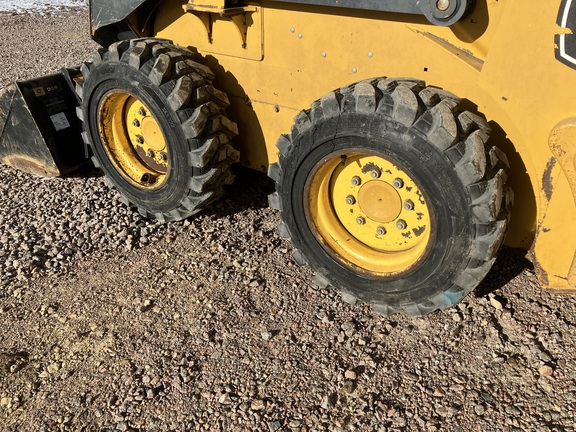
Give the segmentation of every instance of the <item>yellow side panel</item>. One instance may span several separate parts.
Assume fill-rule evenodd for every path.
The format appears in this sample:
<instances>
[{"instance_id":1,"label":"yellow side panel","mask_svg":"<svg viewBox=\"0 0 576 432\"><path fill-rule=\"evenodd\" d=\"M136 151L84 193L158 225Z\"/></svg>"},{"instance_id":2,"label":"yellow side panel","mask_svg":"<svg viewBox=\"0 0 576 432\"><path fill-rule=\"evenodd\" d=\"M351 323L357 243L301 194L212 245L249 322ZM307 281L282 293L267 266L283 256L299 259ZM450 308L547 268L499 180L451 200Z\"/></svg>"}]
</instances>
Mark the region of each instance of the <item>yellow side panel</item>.
<instances>
[{"instance_id":1,"label":"yellow side panel","mask_svg":"<svg viewBox=\"0 0 576 432\"><path fill-rule=\"evenodd\" d=\"M241 138L239 142L243 163L266 172L268 164L277 160L275 144L280 134L289 132L295 115L325 94L339 87L365 79L383 76L410 76L427 80L431 84L447 88L459 95L478 90L476 66L485 50L493 34L480 17L487 14L486 6L482 6L466 25L460 23L454 30L430 25L425 18L416 16L356 11L356 17L345 16L346 11L292 5L297 9L264 1L258 14L251 15L255 24L248 29L246 50L241 49L234 23L219 21L214 27L210 44L204 24L197 17L182 10L185 1L164 3L159 11L155 35L175 40L178 44L196 48L218 75L220 88L228 93L233 103L230 114L239 124ZM461 58L448 51L451 46L462 45L471 38L476 38L473 44L467 44L466 51L460 50ZM252 51L262 43L263 61L246 61L255 59ZM492 18L497 21L499 12ZM400 16L408 21L399 21ZM262 34L258 26L262 23Z\"/></svg>"}]
</instances>

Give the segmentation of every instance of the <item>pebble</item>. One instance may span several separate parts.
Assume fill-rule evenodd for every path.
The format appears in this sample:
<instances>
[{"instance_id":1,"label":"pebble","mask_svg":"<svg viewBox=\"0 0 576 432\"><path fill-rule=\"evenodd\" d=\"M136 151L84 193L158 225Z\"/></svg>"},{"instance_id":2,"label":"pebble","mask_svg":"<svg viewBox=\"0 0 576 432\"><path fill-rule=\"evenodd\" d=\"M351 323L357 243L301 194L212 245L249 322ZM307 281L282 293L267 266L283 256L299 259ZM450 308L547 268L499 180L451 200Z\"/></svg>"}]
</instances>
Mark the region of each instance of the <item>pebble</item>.
<instances>
[{"instance_id":1,"label":"pebble","mask_svg":"<svg viewBox=\"0 0 576 432\"><path fill-rule=\"evenodd\" d=\"M502 303L498 300L491 294L489 298L490 298L490 303L496 310L500 311L504 308L503 307Z\"/></svg>"},{"instance_id":2,"label":"pebble","mask_svg":"<svg viewBox=\"0 0 576 432\"><path fill-rule=\"evenodd\" d=\"M357 375L355 371L351 370L347 370L344 375L346 379L355 380L357 377Z\"/></svg>"},{"instance_id":3,"label":"pebble","mask_svg":"<svg viewBox=\"0 0 576 432\"><path fill-rule=\"evenodd\" d=\"M60 362L54 362L47 367L47 372L51 374L53 374L57 372L61 369L62 363Z\"/></svg>"},{"instance_id":4,"label":"pebble","mask_svg":"<svg viewBox=\"0 0 576 432\"><path fill-rule=\"evenodd\" d=\"M282 424L278 421L268 421L267 424L268 428L270 432L275 432L279 430L282 426Z\"/></svg>"},{"instance_id":5,"label":"pebble","mask_svg":"<svg viewBox=\"0 0 576 432\"><path fill-rule=\"evenodd\" d=\"M256 399L251 402L250 407L253 411L257 411L261 410L265 408L265 403L264 401L259 399Z\"/></svg>"}]
</instances>

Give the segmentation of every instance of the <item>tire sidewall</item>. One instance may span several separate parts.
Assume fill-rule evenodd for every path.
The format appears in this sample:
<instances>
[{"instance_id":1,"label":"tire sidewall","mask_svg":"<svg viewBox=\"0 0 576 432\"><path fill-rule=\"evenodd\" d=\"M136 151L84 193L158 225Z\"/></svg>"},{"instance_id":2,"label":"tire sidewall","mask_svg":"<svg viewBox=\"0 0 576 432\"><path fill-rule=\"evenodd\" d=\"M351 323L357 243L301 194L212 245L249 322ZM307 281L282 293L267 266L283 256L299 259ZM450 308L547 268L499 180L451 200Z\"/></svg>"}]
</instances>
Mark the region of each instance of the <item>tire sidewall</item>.
<instances>
[{"instance_id":1,"label":"tire sidewall","mask_svg":"<svg viewBox=\"0 0 576 432\"><path fill-rule=\"evenodd\" d=\"M143 203L145 208L152 213L161 212L179 205L188 188L188 180L191 176L192 170L187 162L188 147L187 141L176 113L170 109L166 97L158 86L154 85L145 74L127 64L120 62L107 62L94 67L84 85L84 94L82 105L84 117L87 121L87 132L90 145L95 156L101 164L101 168L117 189L122 191L130 202L136 202ZM99 131L99 121L98 116L99 106L105 95L112 90L119 90L130 94L138 98L148 107L160 126L169 147L169 169L164 183L156 189L140 189L121 175L115 167L106 150Z\"/></svg>"},{"instance_id":2,"label":"tire sidewall","mask_svg":"<svg viewBox=\"0 0 576 432\"><path fill-rule=\"evenodd\" d=\"M470 196L454 171L451 162L419 132L405 127L373 113L369 115L355 113L341 116L336 135L331 127L313 126L294 140L292 152L297 155L282 162L283 176L279 186L279 193L283 200L283 218L290 232L295 245L307 258L311 267L316 269L335 285L354 294L365 301L376 301L394 305L411 301L419 302L452 285L454 278L464 270L468 264L471 245L475 235ZM433 230L427 253L411 270L399 276L381 277L354 270L329 254L318 241L315 229L311 228L306 217L305 191L308 177L318 162L331 160L330 156L348 149L376 154L402 167L420 187L424 194L432 219Z\"/></svg>"}]
</instances>

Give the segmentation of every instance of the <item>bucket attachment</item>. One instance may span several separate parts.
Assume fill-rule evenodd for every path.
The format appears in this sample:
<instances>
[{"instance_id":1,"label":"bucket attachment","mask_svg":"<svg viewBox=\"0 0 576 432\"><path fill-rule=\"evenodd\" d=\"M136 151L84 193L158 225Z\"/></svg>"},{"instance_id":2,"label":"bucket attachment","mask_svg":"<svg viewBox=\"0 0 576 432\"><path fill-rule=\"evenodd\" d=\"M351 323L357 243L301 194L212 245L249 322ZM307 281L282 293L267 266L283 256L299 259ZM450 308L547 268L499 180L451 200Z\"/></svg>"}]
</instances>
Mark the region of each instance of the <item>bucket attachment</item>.
<instances>
[{"instance_id":1,"label":"bucket attachment","mask_svg":"<svg viewBox=\"0 0 576 432\"><path fill-rule=\"evenodd\" d=\"M58 73L27 81L13 83L0 91L0 162L32 174L47 177L54 177L70 173L87 161L87 155L81 135L81 126L76 114L76 108L79 104L79 100L74 90L74 79L82 79L79 69L63 69Z\"/></svg>"}]
</instances>

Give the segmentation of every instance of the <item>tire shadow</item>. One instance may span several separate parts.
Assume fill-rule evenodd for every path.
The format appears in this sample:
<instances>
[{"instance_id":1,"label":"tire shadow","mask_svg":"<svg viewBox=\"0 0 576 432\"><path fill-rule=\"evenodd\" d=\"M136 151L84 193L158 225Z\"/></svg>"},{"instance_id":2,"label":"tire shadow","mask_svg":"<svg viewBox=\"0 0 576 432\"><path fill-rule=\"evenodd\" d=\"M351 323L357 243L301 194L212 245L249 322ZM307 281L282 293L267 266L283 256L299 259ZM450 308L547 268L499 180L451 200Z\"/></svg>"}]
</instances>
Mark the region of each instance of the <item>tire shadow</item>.
<instances>
[{"instance_id":1,"label":"tire shadow","mask_svg":"<svg viewBox=\"0 0 576 432\"><path fill-rule=\"evenodd\" d=\"M73 171L62 176L63 179L70 178L79 178L83 179L103 177L104 175L102 171L98 168L94 167L93 162L86 162L85 164Z\"/></svg>"},{"instance_id":2,"label":"tire shadow","mask_svg":"<svg viewBox=\"0 0 576 432\"><path fill-rule=\"evenodd\" d=\"M225 188L226 195L208 207L202 214L220 217L228 216L248 210L257 210L269 207L268 200L268 195L275 191L274 183L266 174L247 168L235 164L232 168L236 178L233 184Z\"/></svg>"}]
</instances>

